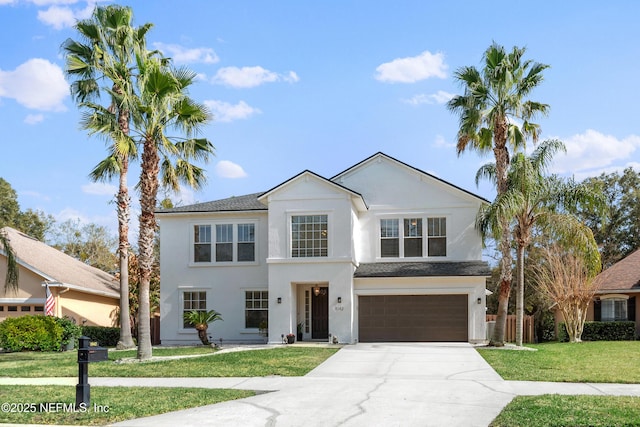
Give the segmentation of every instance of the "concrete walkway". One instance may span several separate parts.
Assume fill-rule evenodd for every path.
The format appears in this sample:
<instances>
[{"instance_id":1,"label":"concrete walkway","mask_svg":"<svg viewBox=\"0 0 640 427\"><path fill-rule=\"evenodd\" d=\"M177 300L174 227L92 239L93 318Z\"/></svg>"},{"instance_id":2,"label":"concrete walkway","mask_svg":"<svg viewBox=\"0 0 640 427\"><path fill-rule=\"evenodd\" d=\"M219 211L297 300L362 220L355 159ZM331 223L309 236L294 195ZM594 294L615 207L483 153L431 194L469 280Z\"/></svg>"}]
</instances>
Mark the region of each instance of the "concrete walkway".
<instances>
[{"instance_id":1,"label":"concrete walkway","mask_svg":"<svg viewBox=\"0 0 640 427\"><path fill-rule=\"evenodd\" d=\"M468 343L401 343L385 344L374 343L346 346L304 377L214 378L90 378L91 386L125 386L230 388L265 391L253 397L118 423L117 426L193 426L212 425L237 426L487 426L516 395L561 394L624 395L640 396L640 385L551 383L516 381L504 381ZM0 384L56 384L75 385L77 378L28 379L0 379Z\"/></svg>"}]
</instances>

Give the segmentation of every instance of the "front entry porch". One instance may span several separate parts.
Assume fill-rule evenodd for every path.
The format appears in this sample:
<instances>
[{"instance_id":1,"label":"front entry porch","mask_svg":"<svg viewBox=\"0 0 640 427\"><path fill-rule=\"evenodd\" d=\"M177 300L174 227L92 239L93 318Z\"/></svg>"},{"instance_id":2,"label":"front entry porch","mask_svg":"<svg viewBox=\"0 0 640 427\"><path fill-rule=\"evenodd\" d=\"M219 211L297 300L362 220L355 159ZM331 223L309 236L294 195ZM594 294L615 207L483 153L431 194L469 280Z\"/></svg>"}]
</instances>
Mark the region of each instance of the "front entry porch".
<instances>
[{"instance_id":1,"label":"front entry porch","mask_svg":"<svg viewBox=\"0 0 640 427\"><path fill-rule=\"evenodd\" d=\"M317 283L315 284L298 284L296 293L297 299L297 310L296 317L298 326L297 330L302 332L302 341L326 341L329 337L329 287L327 283Z\"/></svg>"}]
</instances>

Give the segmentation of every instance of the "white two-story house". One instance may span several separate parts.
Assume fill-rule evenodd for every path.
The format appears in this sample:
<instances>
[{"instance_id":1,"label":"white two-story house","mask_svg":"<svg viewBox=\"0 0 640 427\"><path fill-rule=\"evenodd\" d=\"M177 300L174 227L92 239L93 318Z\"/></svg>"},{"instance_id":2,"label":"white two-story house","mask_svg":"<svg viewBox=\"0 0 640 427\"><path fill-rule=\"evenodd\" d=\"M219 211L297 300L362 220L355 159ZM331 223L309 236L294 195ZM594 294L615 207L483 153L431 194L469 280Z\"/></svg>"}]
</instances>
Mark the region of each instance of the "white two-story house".
<instances>
[{"instance_id":1,"label":"white two-story house","mask_svg":"<svg viewBox=\"0 0 640 427\"><path fill-rule=\"evenodd\" d=\"M331 178L325 178L307 170L265 192L158 211L161 249L161 339L163 344L198 343L196 331L183 321L183 312L191 310L217 310L225 320L211 324L209 331L214 341L233 342L263 342L259 327L268 323L268 342L280 343L284 335L302 330L302 339L346 343L404 341L451 341L476 342L485 340L485 283L490 270L482 259L482 240L474 226L476 215L484 199L382 153L378 153Z\"/></svg>"}]
</instances>

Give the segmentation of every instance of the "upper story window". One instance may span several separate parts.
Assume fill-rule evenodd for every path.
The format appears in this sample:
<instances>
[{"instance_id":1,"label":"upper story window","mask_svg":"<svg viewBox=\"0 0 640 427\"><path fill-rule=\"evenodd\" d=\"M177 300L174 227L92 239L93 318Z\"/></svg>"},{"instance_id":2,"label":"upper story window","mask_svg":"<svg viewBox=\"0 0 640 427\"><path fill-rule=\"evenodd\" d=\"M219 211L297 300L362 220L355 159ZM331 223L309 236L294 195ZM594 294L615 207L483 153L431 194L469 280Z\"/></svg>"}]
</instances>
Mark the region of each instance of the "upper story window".
<instances>
[{"instance_id":1,"label":"upper story window","mask_svg":"<svg viewBox=\"0 0 640 427\"><path fill-rule=\"evenodd\" d=\"M211 262L211 225L194 225L194 262Z\"/></svg>"},{"instance_id":2,"label":"upper story window","mask_svg":"<svg viewBox=\"0 0 640 427\"><path fill-rule=\"evenodd\" d=\"M228 224L216 224L194 225L194 243L193 262L198 263L218 263L241 262L253 262L256 260L255 247L255 223L242 223L236 224L230 223ZM214 249L211 245L215 245Z\"/></svg>"},{"instance_id":3,"label":"upper story window","mask_svg":"<svg viewBox=\"0 0 640 427\"><path fill-rule=\"evenodd\" d=\"M423 218L406 218L398 219L380 219L380 256L384 258L410 258L423 257L425 252L424 229L424 223ZM429 257L446 256L446 218L427 218L427 244L426 251Z\"/></svg>"},{"instance_id":4,"label":"upper story window","mask_svg":"<svg viewBox=\"0 0 640 427\"><path fill-rule=\"evenodd\" d=\"M437 218L427 218L428 230L428 257L437 256L446 256L447 247L446 230L446 217L441 217Z\"/></svg>"},{"instance_id":5,"label":"upper story window","mask_svg":"<svg viewBox=\"0 0 640 427\"><path fill-rule=\"evenodd\" d=\"M292 242L292 257L328 257L328 215L302 215L300 216L292 216L291 220Z\"/></svg>"}]
</instances>

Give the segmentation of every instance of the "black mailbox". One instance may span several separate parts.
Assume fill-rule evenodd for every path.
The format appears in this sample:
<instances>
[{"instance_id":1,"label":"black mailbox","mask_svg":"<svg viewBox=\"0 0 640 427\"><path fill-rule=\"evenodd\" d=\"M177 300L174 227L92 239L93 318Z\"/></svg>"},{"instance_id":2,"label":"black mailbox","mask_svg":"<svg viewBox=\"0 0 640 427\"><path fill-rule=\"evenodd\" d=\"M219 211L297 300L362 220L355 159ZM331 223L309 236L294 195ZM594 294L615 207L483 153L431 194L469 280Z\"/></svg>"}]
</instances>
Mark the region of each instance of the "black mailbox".
<instances>
[{"instance_id":1,"label":"black mailbox","mask_svg":"<svg viewBox=\"0 0 640 427\"><path fill-rule=\"evenodd\" d=\"M91 346L89 337L83 336L79 338L78 360L79 374L79 382L76 387L76 408L88 408L90 401L90 386L88 382L88 364L92 362L108 361L108 353L107 348L96 346Z\"/></svg>"},{"instance_id":2,"label":"black mailbox","mask_svg":"<svg viewBox=\"0 0 640 427\"><path fill-rule=\"evenodd\" d=\"M108 352L107 348L96 346L91 346L87 348L80 348L78 351L78 363L84 363L94 362L107 361L108 359Z\"/></svg>"}]
</instances>

